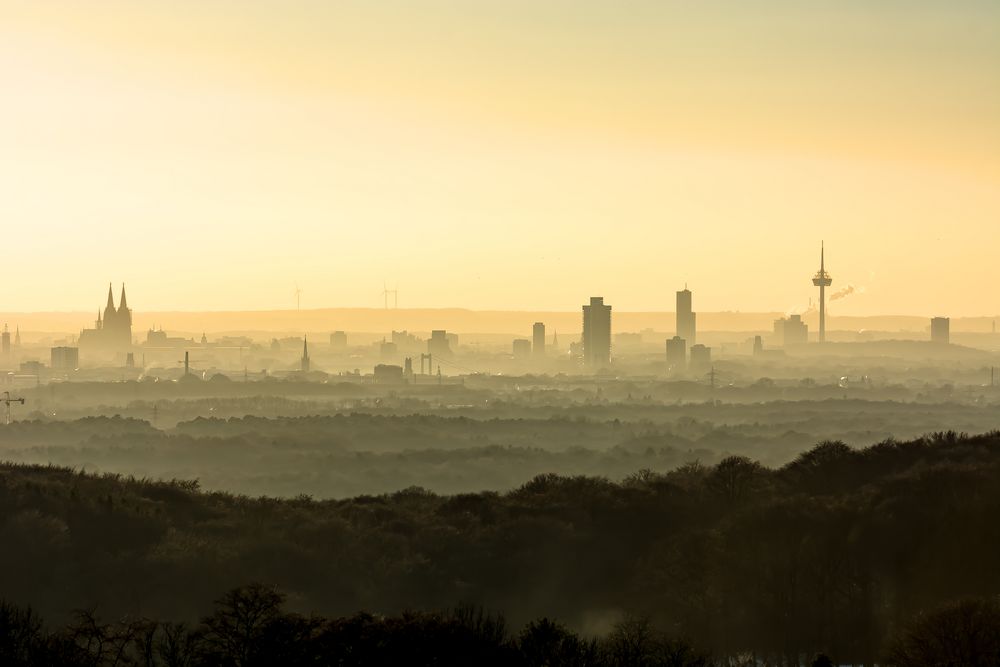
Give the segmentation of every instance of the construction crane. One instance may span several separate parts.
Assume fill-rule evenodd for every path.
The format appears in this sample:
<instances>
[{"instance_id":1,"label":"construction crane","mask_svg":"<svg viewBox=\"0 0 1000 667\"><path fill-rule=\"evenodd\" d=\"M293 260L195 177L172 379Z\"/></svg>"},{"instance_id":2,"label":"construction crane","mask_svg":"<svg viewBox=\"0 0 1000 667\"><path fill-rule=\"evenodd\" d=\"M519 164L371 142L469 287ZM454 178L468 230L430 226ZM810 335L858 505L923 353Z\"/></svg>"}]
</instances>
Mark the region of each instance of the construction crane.
<instances>
[{"instance_id":1,"label":"construction crane","mask_svg":"<svg viewBox=\"0 0 1000 667\"><path fill-rule=\"evenodd\" d=\"M3 394L3 399L0 399L5 405L6 410L5 413L5 425L11 425L11 404L16 403L25 404L25 399L22 397L16 398L12 398L9 391L5 391Z\"/></svg>"}]
</instances>

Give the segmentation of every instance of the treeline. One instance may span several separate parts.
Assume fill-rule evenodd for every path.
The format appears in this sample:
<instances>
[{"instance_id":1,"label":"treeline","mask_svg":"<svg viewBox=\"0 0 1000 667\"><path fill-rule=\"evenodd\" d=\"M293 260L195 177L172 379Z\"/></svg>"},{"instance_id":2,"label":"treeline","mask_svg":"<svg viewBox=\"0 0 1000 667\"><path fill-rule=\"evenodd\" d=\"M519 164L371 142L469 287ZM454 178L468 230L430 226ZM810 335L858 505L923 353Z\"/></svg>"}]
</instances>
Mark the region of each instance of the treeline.
<instances>
[{"instance_id":1,"label":"treeline","mask_svg":"<svg viewBox=\"0 0 1000 667\"><path fill-rule=\"evenodd\" d=\"M344 667L373 667L381 665L535 667L583 666L602 667L648 666L697 667L709 665L709 657L682 640L670 638L655 630L647 618L628 618L618 622L604 638L584 638L548 618L537 619L512 634L503 615L464 605L444 613L408 612L390 618L363 612L334 619L285 611L285 596L272 587L255 583L232 590L215 602L214 609L197 624L162 622L136 616L106 623L91 611L79 611L63 629L50 633L32 610L0 602L0 664L10 667L25 665L116 667L284 666L333 665Z\"/></svg>"},{"instance_id":2,"label":"treeline","mask_svg":"<svg viewBox=\"0 0 1000 667\"><path fill-rule=\"evenodd\" d=\"M416 487L386 495L319 501L306 496L284 500L200 492L195 482L166 482L83 474L62 468L4 465L0 473L0 596L17 605L32 605L45 617L64 623L73 609L95 608L106 618L139 615L195 622L203 611L204 591L232 588L248 581L265 581L287 592L291 610L340 618L363 608L382 614L450 608L458 600L504 611L515 625L548 615L587 635L604 635L624 613L649 618L652 625L718 656L806 656L823 650L841 662L870 663L884 655L886 641L920 614L959 598L1000 594L1000 521L1000 433L966 437L945 433L906 442L886 441L858 451L837 442L824 442L776 470L744 457L730 457L713 466L691 463L667 472L641 471L618 483L599 477L538 476L514 491L441 496Z\"/></svg>"},{"instance_id":3,"label":"treeline","mask_svg":"<svg viewBox=\"0 0 1000 667\"><path fill-rule=\"evenodd\" d=\"M728 455L743 455L769 466L785 465L813 443L831 438L856 446L883 439L890 433L923 433L929 424L950 423L965 431L983 430L995 424L995 410L984 407L936 406L839 400L816 403L807 401L754 405L711 404L659 407L637 403L566 409L558 416L546 416L541 408L537 418L473 418L424 414L358 413L293 417L198 418L169 428L156 428L145 420L121 417L90 417L74 421L36 420L0 425L0 460L24 463L47 463L98 472L118 472L153 478L199 478L205 488L240 494L291 497L305 493L321 499L392 492L415 484L439 494L457 494L489 489L506 492L539 474L602 476L618 481L639 469L670 470L695 459L712 466ZM206 398L203 408L216 415L214 403ZM152 419L153 406L147 404L141 413Z\"/></svg>"},{"instance_id":4,"label":"treeline","mask_svg":"<svg viewBox=\"0 0 1000 667\"><path fill-rule=\"evenodd\" d=\"M601 638L585 638L547 617L529 622L519 632L511 633L502 614L491 614L478 607L462 606L445 613L407 612L390 618L363 612L334 619L285 611L285 595L271 587L256 583L232 590L216 601L212 612L193 625L131 616L107 623L90 610L77 611L72 622L52 633L32 610L0 601L0 663L8 667L237 667L298 666L378 667L397 664L418 667L685 667L781 665L831 667L836 663L823 652L812 656L709 655L682 639L670 637L654 628L647 617L625 617ZM894 667L994 667L1000 663L1000 605L996 600L968 598L916 619L887 644L882 663Z\"/></svg>"}]
</instances>

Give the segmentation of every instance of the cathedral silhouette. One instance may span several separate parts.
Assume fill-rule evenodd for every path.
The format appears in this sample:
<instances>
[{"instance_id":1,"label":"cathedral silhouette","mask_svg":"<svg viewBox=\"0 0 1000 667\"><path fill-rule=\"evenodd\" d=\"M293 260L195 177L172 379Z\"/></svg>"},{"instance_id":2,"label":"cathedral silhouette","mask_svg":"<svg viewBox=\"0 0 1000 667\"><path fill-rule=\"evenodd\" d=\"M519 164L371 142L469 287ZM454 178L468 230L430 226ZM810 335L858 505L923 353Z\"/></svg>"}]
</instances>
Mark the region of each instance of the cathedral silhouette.
<instances>
[{"instance_id":1,"label":"cathedral silhouette","mask_svg":"<svg viewBox=\"0 0 1000 667\"><path fill-rule=\"evenodd\" d=\"M119 305L115 308L111 284L109 283L107 302L102 315L100 310L94 328L81 331L79 342L80 347L98 352L128 352L132 346L132 312L127 303L125 288L123 284Z\"/></svg>"}]
</instances>

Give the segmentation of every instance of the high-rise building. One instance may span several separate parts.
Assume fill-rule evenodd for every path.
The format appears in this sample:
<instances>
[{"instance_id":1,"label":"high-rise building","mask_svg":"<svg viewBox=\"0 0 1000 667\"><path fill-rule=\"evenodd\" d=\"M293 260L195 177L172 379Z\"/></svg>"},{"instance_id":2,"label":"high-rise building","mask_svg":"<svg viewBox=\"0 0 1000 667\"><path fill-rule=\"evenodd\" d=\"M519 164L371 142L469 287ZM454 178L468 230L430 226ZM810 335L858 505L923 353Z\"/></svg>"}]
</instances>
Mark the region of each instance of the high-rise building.
<instances>
[{"instance_id":1,"label":"high-rise building","mask_svg":"<svg viewBox=\"0 0 1000 667\"><path fill-rule=\"evenodd\" d=\"M79 349L76 347L53 347L50 351L50 365L52 369L67 370L73 370L79 367Z\"/></svg>"},{"instance_id":2,"label":"high-rise building","mask_svg":"<svg viewBox=\"0 0 1000 667\"><path fill-rule=\"evenodd\" d=\"M679 336L674 336L673 338L666 340L666 360L668 372L675 372L682 371L686 365L686 341Z\"/></svg>"},{"instance_id":3,"label":"high-rise building","mask_svg":"<svg viewBox=\"0 0 1000 667\"><path fill-rule=\"evenodd\" d=\"M330 345L333 350L344 350L347 346L347 334L343 331L336 331L330 334Z\"/></svg>"},{"instance_id":4,"label":"high-rise building","mask_svg":"<svg viewBox=\"0 0 1000 667\"><path fill-rule=\"evenodd\" d=\"M775 321L774 326L776 342L779 342L785 346L805 345L808 340L808 327L802 320L801 315L797 314L793 314L786 318L782 318Z\"/></svg>"},{"instance_id":5,"label":"high-rise building","mask_svg":"<svg viewBox=\"0 0 1000 667\"><path fill-rule=\"evenodd\" d=\"M525 360L530 358L532 350L532 341L528 339L514 339L512 347L513 357L518 360Z\"/></svg>"},{"instance_id":6,"label":"high-rise building","mask_svg":"<svg viewBox=\"0 0 1000 667\"><path fill-rule=\"evenodd\" d=\"M948 344L950 341L950 318L944 317L934 317L931 321L931 340L935 343Z\"/></svg>"},{"instance_id":7,"label":"high-rise building","mask_svg":"<svg viewBox=\"0 0 1000 667\"><path fill-rule=\"evenodd\" d=\"M3 332L0 335L0 352L5 356L9 355L11 351L11 336L7 324L4 324Z\"/></svg>"},{"instance_id":8,"label":"high-rise building","mask_svg":"<svg viewBox=\"0 0 1000 667\"><path fill-rule=\"evenodd\" d=\"M583 328L582 341L584 363L589 366L596 367L609 365L611 360L611 306L604 304L603 297L591 297L589 305L583 305Z\"/></svg>"},{"instance_id":9,"label":"high-rise building","mask_svg":"<svg viewBox=\"0 0 1000 667\"><path fill-rule=\"evenodd\" d=\"M701 344L697 344L690 347L690 365L693 371L702 371L708 369L711 365L711 348Z\"/></svg>"},{"instance_id":10,"label":"high-rise building","mask_svg":"<svg viewBox=\"0 0 1000 667\"><path fill-rule=\"evenodd\" d=\"M445 330L433 330L431 333L431 338L427 340L427 346L428 354L439 357L446 357L451 356L452 352L449 336Z\"/></svg>"},{"instance_id":11,"label":"high-rise building","mask_svg":"<svg viewBox=\"0 0 1000 667\"><path fill-rule=\"evenodd\" d=\"M540 322L536 322L533 326L532 331L532 353L537 358L541 358L545 356L546 352L545 327L544 323Z\"/></svg>"},{"instance_id":12,"label":"high-rise building","mask_svg":"<svg viewBox=\"0 0 1000 667\"><path fill-rule=\"evenodd\" d=\"M685 286L684 290L676 292L676 335L685 340L688 345L694 345L696 341L696 314L692 310L692 292Z\"/></svg>"}]
</instances>

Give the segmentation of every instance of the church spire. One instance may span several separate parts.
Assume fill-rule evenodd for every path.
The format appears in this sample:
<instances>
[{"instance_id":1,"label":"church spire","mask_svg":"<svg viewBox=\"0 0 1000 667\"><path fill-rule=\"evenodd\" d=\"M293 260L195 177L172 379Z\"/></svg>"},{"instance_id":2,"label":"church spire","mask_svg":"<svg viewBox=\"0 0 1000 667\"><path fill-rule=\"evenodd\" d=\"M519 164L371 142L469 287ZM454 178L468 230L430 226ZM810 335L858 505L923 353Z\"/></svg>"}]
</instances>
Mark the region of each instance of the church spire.
<instances>
[{"instance_id":1,"label":"church spire","mask_svg":"<svg viewBox=\"0 0 1000 667\"><path fill-rule=\"evenodd\" d=\"M113 300L112 285L109 283L107 302L104 312L104 324L109 327L115 321L116 311Z\"/></svg>"},{"instance_id":2,"label":"church spire","mask_svg":"<svg viewBox=\"0 0 1000 667\"><path fill-rule=\"evenodd\" d=\"M310 371L310 360L308 352L308 347L307 338L304 334L303 339L303 353L301 361L301 371L306 372Z\"/></svg>"},{"instance_id":3,"label":"church spire","mask_svg":"<svg viewBox=\"0 0 1000 667\"><path fill-rule=\"evenodd\" d=\"M124 283L123 282L120 301L119 306L119 311L127 312L128 310L125 289Z\"/></svg>"}]
</instances>

